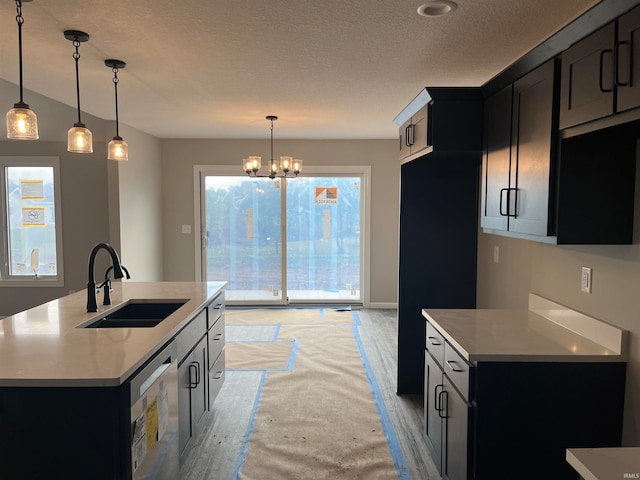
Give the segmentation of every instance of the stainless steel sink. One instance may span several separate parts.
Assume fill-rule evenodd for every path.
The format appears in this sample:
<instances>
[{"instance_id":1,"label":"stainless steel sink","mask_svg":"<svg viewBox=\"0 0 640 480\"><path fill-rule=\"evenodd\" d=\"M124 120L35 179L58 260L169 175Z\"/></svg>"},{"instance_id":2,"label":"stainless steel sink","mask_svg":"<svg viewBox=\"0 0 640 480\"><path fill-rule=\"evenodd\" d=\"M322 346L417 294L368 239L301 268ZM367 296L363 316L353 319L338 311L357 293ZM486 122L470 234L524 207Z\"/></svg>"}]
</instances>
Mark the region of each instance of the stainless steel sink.
<instances>
[{"instance_id":1,"label":"stainless steel sink","mask_svg":"<svg viewBox=\"0 0 640 480\"><path fill-rule=\"evenodd\" d=\"M83 328L149 328L157 325L186 303L186 301L180 300L161 301L151 300L132 300L120 308L84 326Z\"/></svg>"}]
</instances>

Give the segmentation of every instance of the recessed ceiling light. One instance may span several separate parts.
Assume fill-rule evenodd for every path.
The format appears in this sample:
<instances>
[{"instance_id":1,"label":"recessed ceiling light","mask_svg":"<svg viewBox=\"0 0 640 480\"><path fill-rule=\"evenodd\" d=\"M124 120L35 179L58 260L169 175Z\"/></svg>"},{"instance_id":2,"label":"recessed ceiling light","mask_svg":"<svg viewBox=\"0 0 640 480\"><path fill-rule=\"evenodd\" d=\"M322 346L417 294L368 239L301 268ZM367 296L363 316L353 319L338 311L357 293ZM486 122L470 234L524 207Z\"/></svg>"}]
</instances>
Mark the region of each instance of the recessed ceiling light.
<instances>
[{"instance_id":1,"label":"recessed ceiling light","mask_svg":"<svg viewBox=\"0 0 640 480\"><path fill-rule=\"evenodd\" d=\"M430 0L429 2L422 5L417 9L418 14L422 16L429 17L437 17L445 15L453 11L457 8L457 4L450 0Z\"/></svg>"}]
</instances>

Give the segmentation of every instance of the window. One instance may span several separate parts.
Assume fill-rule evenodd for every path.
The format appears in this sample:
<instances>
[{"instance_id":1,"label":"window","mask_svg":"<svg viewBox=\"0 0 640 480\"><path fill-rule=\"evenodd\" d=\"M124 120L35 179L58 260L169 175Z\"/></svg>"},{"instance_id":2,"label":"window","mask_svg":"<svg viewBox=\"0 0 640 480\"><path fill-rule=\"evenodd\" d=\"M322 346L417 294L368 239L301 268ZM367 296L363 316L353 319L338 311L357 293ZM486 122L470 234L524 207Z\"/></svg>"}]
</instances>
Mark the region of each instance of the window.
<instances>
[{"instance_id":1,"label":"window","mask_svg":"<svg viewBox=\"0 0 640 480\"><path fill-rule=\"evenodd\" d=\"M0 157L0 222L3 240L0 255L0 286L63 286L62 265L62 247L59 174L59 161L57 157Z\"/></svg>"}]
</instances>

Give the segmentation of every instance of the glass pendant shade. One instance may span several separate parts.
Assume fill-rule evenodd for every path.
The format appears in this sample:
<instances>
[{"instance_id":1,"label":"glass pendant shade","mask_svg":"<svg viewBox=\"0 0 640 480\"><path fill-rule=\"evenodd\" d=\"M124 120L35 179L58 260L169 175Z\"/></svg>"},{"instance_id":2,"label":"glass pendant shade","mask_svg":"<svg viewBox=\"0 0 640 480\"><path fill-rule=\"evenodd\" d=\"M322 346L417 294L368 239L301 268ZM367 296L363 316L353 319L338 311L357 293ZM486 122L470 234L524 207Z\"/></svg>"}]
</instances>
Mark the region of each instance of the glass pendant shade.
<instances>
[{"instance_id":1,"label":"glass pendant shade","mask_svg":"<svg viewBox=\"0 0 640 480\"><path fill-rule=\"evenodd\" d=\"M8 111L6 116L7 132L7 139L30 140L37 140L39 137L37 121L37 116L27 105L18 103L13 106L15 107Z\"/></svg>"},{"instance_id":2,"label":"glass pendant shade","mask_svg":"<svg viewBox=\"0 0 640 480\"><path fill-rule=\"evenodd\" d=\"M83 124L75 124L68 132L68 144L67 151L74 153L93 153L92 138L92 132Z\"/></svg>"},{"instance_id":3,"label":"glass pendant shade","mask_svg":"<svg viewBox=\"0 0 640 480\"><path fill-rule=\"evenodd\" d=\"M243 159L243 164L245 172L248 174L252 172L254 173L258 171L261 167L261 156L250 156L247 158Z\"/></svg>"},{"instance_id":4,"label":"glass pendant shade","mask_svg":"<svg viewBox=\"0 0 640 480\"><path fill-rule=\"evenodd\" d=\"M109 142L108 147L108 160L124 161L128 161L128 144L120 137L116 136Z\"/></svg>"}]
</instances>

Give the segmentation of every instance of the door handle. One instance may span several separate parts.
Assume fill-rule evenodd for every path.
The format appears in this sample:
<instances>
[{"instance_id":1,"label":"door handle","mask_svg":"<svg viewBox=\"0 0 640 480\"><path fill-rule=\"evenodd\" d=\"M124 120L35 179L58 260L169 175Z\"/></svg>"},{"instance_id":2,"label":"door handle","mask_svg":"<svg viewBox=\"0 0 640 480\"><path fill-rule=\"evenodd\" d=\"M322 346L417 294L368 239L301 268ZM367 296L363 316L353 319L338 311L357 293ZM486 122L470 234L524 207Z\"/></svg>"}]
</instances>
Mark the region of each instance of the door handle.
<instances>
[{"instance_id":1,"label":"door handle","mask_svg":"<svg viewBox=\"0 0 640 480\"><path fill-rule=\"evenodd\" d=\"M438 410L438 414L440 418L444 419L448 418L447 408L448 398L448 393L446 390L442 390L439 395L439 399L440 407L442 407ZM443 403L442 398L444 398L444 402Z\"/></svg>"},{"instance_id":2,"label":"door handle","mask_svg":"<svg viewBox=\"0 0 640 480\"><path fill-rule=\"evenodd\" d=\"M510 197L510 188L504 188L500 190L499 204L500 204L499 208L499 212L500 216L504 216L509 217L510 215L509 211ZM506 190L507 194L507 211L508 212L504 213L503 208L503 194Z\"/></svg>"},{"instance_id":3,"label":"door handle","mask_svg":"<svg viewBox=\"0 0 640 480\"><path fill-rule=\"evenodd\" d=\"M196 388L200 383L200 363L194 360L189 366L189 388ZM193 371L196 373L192 376Z\"/></svg>"},{"instance_id":4,"label":"door handle","mask_svg":"<svg viewBox=\"0 0 640 480\"><path fill-rule=\"evenodd\" d=\"M632 46L630 41L624 40L625 41L620 41L616 44L614 60L615 66L615 85L623 87L626 86L630 86L631 82L632 70ZM627 66L628 70L628 74L627 81L623 82L620 79L620 47L624 45L628 46L629 56L624 58L628 60Z\"/></svg>"},{"instance_id":5,"label":"door handle","mask_svg":"<svg viewBox=\"0 0 640 480\"><path fill-rule=\"evenodd\" d=\"M604 74L604 59L605 55L614 53L611 49L604 49L600 52L599 73L599 88L602 93L610 93L613 89L613 85L611 88L607 89L604 88L604 82L603 78Z\"/></svg>"},{"instance_id":6,"label":"door handle","mask_svg":"<svg viewBox=\"0 0 640 480\"><path fill-rule=\"evenodd\" d=\"M439 412L441 411L440 400L440 395L438 394L438 390L439 388L443 388L443 384L439 384L435 386L434 391L434 399L435 397L434 405L434 409Z\"/></svg>"}]
</instances>

